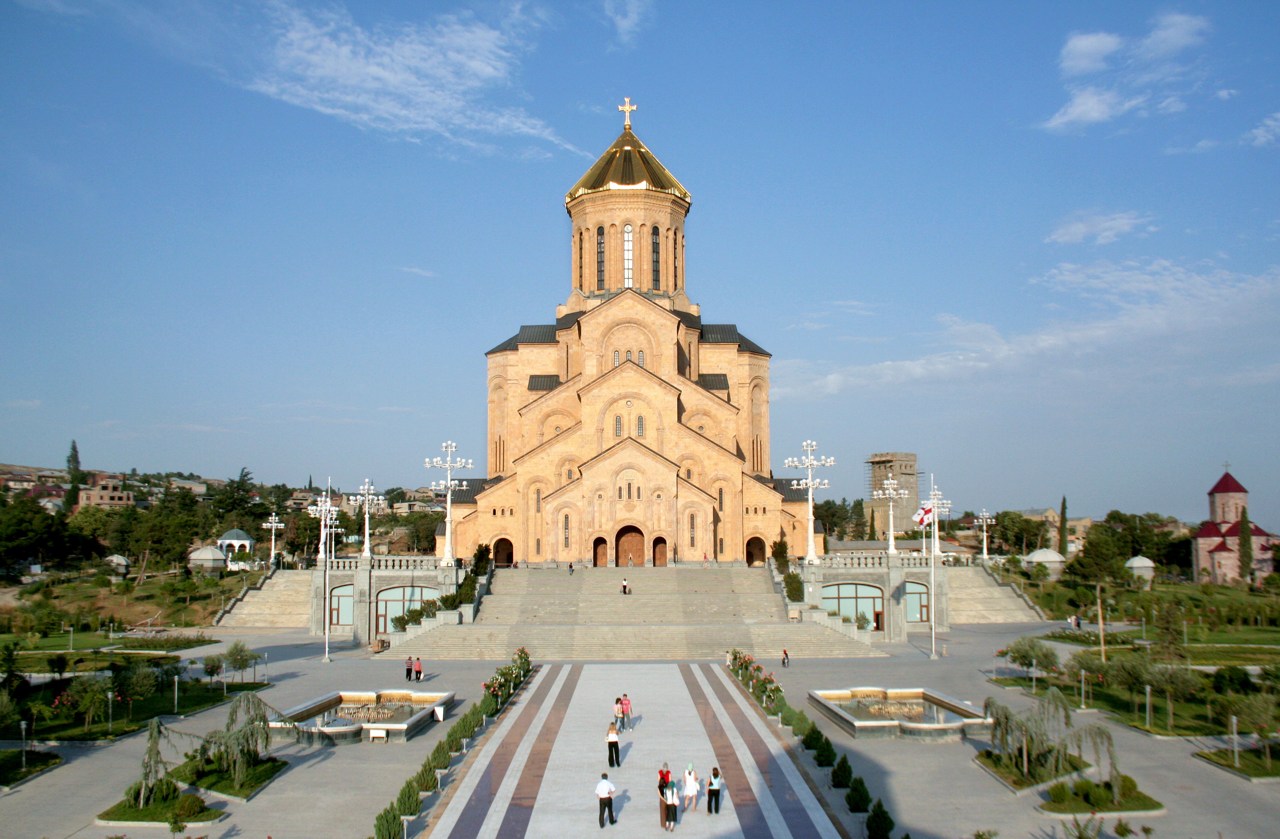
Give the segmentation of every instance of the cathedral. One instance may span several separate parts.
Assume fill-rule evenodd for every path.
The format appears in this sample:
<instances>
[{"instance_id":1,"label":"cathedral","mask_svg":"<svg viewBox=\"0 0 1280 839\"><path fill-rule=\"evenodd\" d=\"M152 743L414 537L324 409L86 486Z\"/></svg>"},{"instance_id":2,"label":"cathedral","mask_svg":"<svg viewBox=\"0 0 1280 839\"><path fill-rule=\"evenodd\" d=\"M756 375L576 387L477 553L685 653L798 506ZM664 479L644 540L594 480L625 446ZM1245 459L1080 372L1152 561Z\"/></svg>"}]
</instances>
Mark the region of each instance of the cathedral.
<instances>
[{"instance_id":1,"label":"cathedral","mask_svg":"<svg viewBox=\"0 0 1280 839\"><path fill-rule=\"evenodd\" d=\"M453 542L457 556L470 556L479 544L488 544L497 565L584 562L600 566L662 566L679 562L763 564L774 542L785 538L792 553L803 553L808 523L807 495L773 476L770 464L770 354L731 324L708 322L690 296L685 267L690 193L632 131L630 100L626 100L622 133L564 196L570 222L568 292L551 322L523 326L487 353L487 476L453 495Z\"/></svg>"}]
</instances>

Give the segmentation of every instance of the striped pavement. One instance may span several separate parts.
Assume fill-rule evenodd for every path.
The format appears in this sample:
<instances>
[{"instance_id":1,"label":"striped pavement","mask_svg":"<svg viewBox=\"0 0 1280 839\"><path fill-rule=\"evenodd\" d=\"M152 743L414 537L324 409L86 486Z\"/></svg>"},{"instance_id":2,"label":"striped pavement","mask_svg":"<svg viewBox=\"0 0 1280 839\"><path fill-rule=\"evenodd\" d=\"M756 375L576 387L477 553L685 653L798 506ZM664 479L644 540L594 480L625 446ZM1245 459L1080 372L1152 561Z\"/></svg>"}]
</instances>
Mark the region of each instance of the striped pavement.
<instances>
[{"instance_id":1,"label":"striped pavement","mask_svg":"<svg viewBox=\"0 0 1280 839\"><path fill-rule=\"evenodd\" d=\"M721 666L704 663L645 663L545 664L495 729L432 823L428 835L442 839L582 836L588 831L616 837L654 836L658 815L657 772L665 761L676 779L690 762L703 780L716 765L727 780L719 815L705 810L705 786L695 808L681 814L676 832L687 837L747 837L751 839L835 839L839 836L798 771L763 720ZM632 729L622 733L622 767L608 768L605 738L615 697L628 692L634 707ZM600 830L594 787L606 770L617 789L613 805L618 823Z\"/></svg>"}]
</instances>

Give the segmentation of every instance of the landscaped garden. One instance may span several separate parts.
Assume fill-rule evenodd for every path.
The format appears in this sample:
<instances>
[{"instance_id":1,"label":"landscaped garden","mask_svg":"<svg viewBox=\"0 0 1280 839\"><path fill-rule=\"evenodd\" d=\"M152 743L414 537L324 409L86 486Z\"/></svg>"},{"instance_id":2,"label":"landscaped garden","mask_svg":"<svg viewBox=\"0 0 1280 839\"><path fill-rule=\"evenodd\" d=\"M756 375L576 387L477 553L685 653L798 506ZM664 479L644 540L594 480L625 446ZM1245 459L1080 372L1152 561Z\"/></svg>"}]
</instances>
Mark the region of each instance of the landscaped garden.
<instances>
[{"instance_id":1,"label":"landscaped garden","mask_svg":"<svg viewBox=\"0 0 1280 839\"><path fill-rule=\"evenodd\" d=\"M0 786L11 786L30 776L62 763L61 757L54 753L31 749L26 750L25 762L21 749L2 749L0 753Z\"/></svg>"}]
</instances>

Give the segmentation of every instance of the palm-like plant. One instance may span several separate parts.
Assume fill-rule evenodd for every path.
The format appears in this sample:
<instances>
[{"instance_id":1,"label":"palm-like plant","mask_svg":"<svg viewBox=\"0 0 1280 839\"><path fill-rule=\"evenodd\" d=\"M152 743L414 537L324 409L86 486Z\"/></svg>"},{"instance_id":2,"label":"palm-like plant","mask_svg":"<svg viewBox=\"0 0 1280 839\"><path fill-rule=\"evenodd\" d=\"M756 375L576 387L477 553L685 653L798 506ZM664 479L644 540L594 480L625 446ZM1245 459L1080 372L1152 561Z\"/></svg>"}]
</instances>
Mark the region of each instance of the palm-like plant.
<instances>
[{"instance_id":1,"label":"palm-like plant","mask_svg":"<svg viewBox=\"0 0 1280 839\"><path fill-rule=\"evenodd\" d=\"M1072 770L1071 752L1081 753L1087 744L1094 751L1096 763L1100 763L1102 750L1106 750L1111 779L1117 784L1119 776L1113 741L1109 730L1097 723L1077 728L1072 726L1070 701L1056 688L1049 688L1030 711L1019 714L990 697L984 704L984 715L992 719L992 746L1018 769L1027 781L1043 780L1063 775Z\"/></svg>"}]
</instances>

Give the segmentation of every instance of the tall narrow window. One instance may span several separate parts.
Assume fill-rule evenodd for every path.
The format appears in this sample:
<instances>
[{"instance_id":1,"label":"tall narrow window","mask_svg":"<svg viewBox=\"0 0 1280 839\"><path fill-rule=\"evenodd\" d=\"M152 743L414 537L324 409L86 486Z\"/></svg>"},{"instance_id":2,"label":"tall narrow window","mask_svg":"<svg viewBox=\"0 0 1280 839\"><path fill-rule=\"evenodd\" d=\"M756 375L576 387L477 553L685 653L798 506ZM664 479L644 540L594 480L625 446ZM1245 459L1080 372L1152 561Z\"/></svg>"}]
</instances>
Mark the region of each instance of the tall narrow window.
<instances>
[{"instance_id":1,"label":"tall narrow window","mask_svg":"<svg viewBox=\"0 0 1280 839\"><path fill-rule=\"evenodd\" d=\"M674 288L678 290L681 286L680 279L680 268L679 264L680 246L680 233L678 229L674 232L673 241L673 282Z\"/></svg>"},{"instance_id":2,"label":"tall narrow window","mask_svg":"<svg viewBox=\"0 0 1280 839\"><path fill-rule=\"evenodd\" d=\"M631 501L632 495L632 485L629 481L627 484L627 499Z\"/></svg>"},{"instance_id":3,"label":"tall narrow window","mask_svg":"<svg viewBox=\"0 0 1280 839\"><path fill-rule=\"evenodd\" d=\"M689 543L690 547L696 547L696 514L690 512L689 519Z\"/></svg>"},{"instance_id":4,"label":"tall narrow window","mask_svg":"<svg viewBox=\"0 0 1280 839\"><path fill-rule=\"evenodd\" d=\"M638 353L638 364L642 369L645 365L645 360L644 351L640 350Z\"/></svg>"},{"instance_id":5,"label":"tall narrow window","mask_svg":"<svg viewBox=\"0 0 1280 839\"><path fill-rule=\"evenodd\" d=\"M535 553L540 556L541 553L541 539L538 537L535 541Z\"/></svg>"},{"instance_id":6,"label":"tall narrow window","mask_svg":"<svg viewBox=\"0 0 1280 839\"><path fill-rule=\"evenodd\" d=\"M615 350L613 353L613 367L619 367L621 358L619 350Z\"/></svg>"},{"instance_id":7,"label":"tall narrow window","mask_svg":"<svg viewBox=\"0 0 1280 839\"><path fill-rule=\"evenodd\" d=\"M620 415L616 415L615 418L615 437L622 437L622 419Z\"/></svg>"},{"instance_id":8,"label":"tall narrow window","mask_svg":"<svg viewBox=\"0 0 1280 839\"><path fill-rule=\"evenodd\" d=\"M623 496L623 490L621 484L617 488L617 494L618 500L622 500Z\"/></svg>"},{"instance_id":9,"label":"tall narrow window","mask_svg":"<svg viewBox=\"0 0 1280 839\"><path fill-rule=\"evenodd\" d=\"M541 512L541 490L536 488L535 493L535 512Z\"/></svg>"},{"instance_id":10,"label":"tall narrow window","mask_svg":"<svg viewBox=\"0 0 1280 839\"><path fill-rule=\"evenodd\" d=\"M724 506L724 489L720 488L718 491L718 507L719 511L723 512Z\"/></svg>"},{"instance_id":11,"label":"tall narrow window","mask_svg":"<svg viewBox=\"0 0 1280 839\"><path fill-rule=\"evenodd\" d=\"M645 424L644 417L641 415L637 417L636 432L636 437L644 437L645 431Z\"/></svg>"},{"instance_id":12,"label":"tall narrow window","mask_svg":"<svg viewBox=\"0 0 1280 839\"><path fill-rule=\"evenodd\" d=\"M624 288L633 288L633 227L628 223L624 228L623 255Z\"/></svg>"},{"instance_id":13,"label":"tall narrow window","mask_svg":"<svg viewBox=\"0 0 1280 839\"><path fill-rule=\"evenodd\" d=\"M578 281L580 290L585 292L584 277L584 267L583 263L584 255L584 240L585 234L580 230L577 243Z\"/></svg>"},{"instance_id":14,"label":"tall narrow window","mask_svg":"<svg viewBox=\"0 0 1280 839\"><path fill-rule=\"evenodd\" d=\"M596 235L597 254L596 256L597 270L596 287L597 291L603 291L605 288L605 234L603 226L597 228Z\"/></svg>"},{"instance_id":15,"label":"tall narrow window","mask_svg":"<svg viewBox=\"0 0 1280 839\"><path fill-rule=\"evenodd\" d=\"M563 546L567 549L570 545L570 519L569 514L565 514L563 518Z\"/></svg>"},{"instance_id":16,"label":"tall narrow window","mask_svg":"<svg viewBox=\"0 0 1280 839\"><path fill-rule=\"evenodd\" d=\"M660 290L660 233L659 229L656 225L652 227L651 242L652 290L656 291Z\"/></svg>"},{"instance_id":17,"label":"tall narrow window","mask_svg":"<svg viewBox=\"0 0 1280 839\"><path fill-rule=\"evenodd\" d=\"M626 354L626 360L630 362L631 360L632 362L632 351L627 349Z\"/></svg>"}]
</instances>

